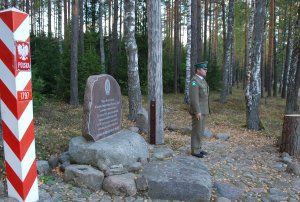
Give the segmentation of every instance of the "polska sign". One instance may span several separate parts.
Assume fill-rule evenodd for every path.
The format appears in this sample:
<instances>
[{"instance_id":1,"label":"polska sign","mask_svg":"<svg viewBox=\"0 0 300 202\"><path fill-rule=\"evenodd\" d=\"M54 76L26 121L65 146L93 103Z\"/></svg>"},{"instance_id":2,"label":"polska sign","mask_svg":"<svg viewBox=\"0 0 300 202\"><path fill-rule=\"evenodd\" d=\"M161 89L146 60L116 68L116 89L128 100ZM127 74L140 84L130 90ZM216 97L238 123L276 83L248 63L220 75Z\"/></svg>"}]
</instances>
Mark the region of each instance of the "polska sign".
<instances>
[{"instance_id":1,"label":"polska sign","mask_svg":"<svg viewBox=\"0 0 300 202\"><path fill-rule=\"evenodd\" d=\"M19 41L15 41L16 53L16 70L19 71L29 71L31 70L30 57L30 43L28 42Z\"/></svg>"}]
</instances>

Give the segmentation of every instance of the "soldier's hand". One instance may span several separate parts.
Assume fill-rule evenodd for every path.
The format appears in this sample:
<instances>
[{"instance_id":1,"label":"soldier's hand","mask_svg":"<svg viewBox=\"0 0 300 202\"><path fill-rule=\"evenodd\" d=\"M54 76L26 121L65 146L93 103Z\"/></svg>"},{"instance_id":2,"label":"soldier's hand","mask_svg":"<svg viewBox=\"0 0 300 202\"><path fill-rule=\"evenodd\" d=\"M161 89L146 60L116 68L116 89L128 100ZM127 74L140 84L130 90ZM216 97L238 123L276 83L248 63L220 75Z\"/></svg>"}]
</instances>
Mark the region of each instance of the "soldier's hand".
<instances>
[{"instance_id":1,"label":"soldier's hand","mask_svg":"<svg viewBox=\"0 0 300 202\"><path fill-rule=\"evenodd\" d=\"M196 113L198 114L195 114L197 120L200 120L201 118L201 113Z\"/></svg>"}]
</instances>

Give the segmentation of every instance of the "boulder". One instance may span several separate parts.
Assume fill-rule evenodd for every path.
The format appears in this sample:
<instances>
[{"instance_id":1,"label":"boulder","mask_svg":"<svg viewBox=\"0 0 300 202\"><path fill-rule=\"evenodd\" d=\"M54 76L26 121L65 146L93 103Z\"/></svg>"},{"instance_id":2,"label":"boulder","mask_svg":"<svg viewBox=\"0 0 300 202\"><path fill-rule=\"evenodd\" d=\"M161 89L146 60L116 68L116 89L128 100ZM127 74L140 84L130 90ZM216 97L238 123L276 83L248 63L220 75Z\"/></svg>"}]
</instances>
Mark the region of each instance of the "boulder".
<instances>
[{"instance_id":1,"label":"boulder","mask_svg":"<svg viewBox=\"0 0 300 202\"><path fill-rule=\"evenodd\" d=\"M128 130L124 129L112 135L94 142L88 141L82 136L71 139L69 146L69 153L72 161L76 162L78 164L83 164L92 165L99 168L101 171L105 171L109 167L122 164L126 168L136 162L141 162L146 161L149 157L148 143L144 139L143 137L138 134Z\"/></svg>"},{"instance_id":2,"label":"boulder","mask_svg":"<svg viewBox=\"0 0 300 202\"><path fill-rule=\"evenodd\" d=\"M171 200L192 201L210 201L211 194L212 190L212 180L207 168L199 159L194 157L188 156L176 156L172 160L164 161L160 161L152 162L144 166L144 170L141 174L143 181L147 182L148 186L148 193L150 198L157 199ZM145 186L141 188L146 189Z\"/></svg>"},{"instance_id":3,"label":"boulder","mask_svg":"<svg viewBox=\"0 0 300 202\"><path fill-rule=\"evenodd\" d=\"M100 190L102 186L102 183L104 178L104 174L100 171L90 166L86 165L70 165L65 168L64 179L66 182L71 181L80 187L86 187L93 190Z\"/></svg>"},{"instance_id":4,"label":"boulder","mask_svg":"<svg viewBox=\"0 0 300 202\"><path fill-rule=\"evenodd\" d=\"M147 134L149 126L147 125L149 125L148 120L148 113L146 109L144 108L143 108L139 110L137 114L136 122L136 126L138 127L141 132L146 132Z\"/></svg>"},{"instance_id":5,"label":"boulder","mask_svg":"<svg viewBox=\"0 0 300 202\"><path fill-rule=\"evenodd\" d=\"M132 196L136 194L137 192L137 190L135 182L135 175L131 173L126 173L128 174L110 176L105 178L103 184L103 189L108 192L115 195L126 196Z\"/></svg>"}]
</instances>

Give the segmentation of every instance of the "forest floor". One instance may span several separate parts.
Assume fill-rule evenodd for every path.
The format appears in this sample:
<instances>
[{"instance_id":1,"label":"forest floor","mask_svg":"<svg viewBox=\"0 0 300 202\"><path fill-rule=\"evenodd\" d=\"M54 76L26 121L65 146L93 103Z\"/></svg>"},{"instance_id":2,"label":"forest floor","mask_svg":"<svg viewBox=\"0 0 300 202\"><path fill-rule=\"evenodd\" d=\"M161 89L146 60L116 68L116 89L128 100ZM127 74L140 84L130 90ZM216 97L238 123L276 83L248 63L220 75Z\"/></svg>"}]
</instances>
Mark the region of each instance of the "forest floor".
<instances>
[{"instance_id":1,"label":"forest floor","mask_svg":"<svg viewBox=\"0 0 300 202\"><path fill-rule=\"evenodd\" d=\"M277 140L281 136L285 104L285 100L280 98L269 97L261 99L260 117L265 130L257 131L251 131L246 129L246 111L243 90L234 88L232 95L229 96L226 105L219 102L219 93L213 92L210 97L211 113L208 117L207 122L207 127L213 134L224 133L230 134L230 139L227 141L221 141L214 138L206 139L204 143L204 148L210 153L207 157L203 159L211 174L214 182L226 182L242 188L244 191L241 201L266 201L274 196L285 201L300 201L300 176L298 176L285 172L286 165L280 161L281 158L277 144ZM62 102L47 102L34 112L37 159L48 160L51 155L60 154L68 149L69 140L73 137L81 135L82 121L83 113L82 106L74 107ZM191 120L188 111L188 106L183 103L183 94L164 94L164 121L165 126L176 125L177 128L185 128L191 125ZM181 132L180 130L172 130L164 129L165 145L177 152L184 150L189 151L190 139L190 134ZM122 128L128 128L136 124L128 120L128 98L123 95L122 100L123 109L122 118ZM300 157L291 157L293 162L300 162ZM3 161L2 163L2 177L4 176ZM146 108L146 97L144 97L144 107ZM145 139L148 140L147 134L142 134ZM213 193L213 199L216 199L215 190Z\"/></svg>"}]
</instances>

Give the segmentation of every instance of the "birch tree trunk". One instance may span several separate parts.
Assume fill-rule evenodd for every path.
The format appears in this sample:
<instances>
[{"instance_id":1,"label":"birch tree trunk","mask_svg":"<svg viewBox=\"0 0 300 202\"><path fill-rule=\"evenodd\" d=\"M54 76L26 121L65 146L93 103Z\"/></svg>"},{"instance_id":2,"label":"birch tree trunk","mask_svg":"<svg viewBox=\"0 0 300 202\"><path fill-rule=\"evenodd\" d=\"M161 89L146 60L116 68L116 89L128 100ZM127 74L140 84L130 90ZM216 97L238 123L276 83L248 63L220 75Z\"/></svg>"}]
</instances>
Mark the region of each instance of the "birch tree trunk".
<instances>
[{"instance_id":1,"label":"birch tree trunk","mask_svg":"<svg viewBox=\"0 0 300 202\"><path fill-rule=\"evenodd\" d=\"M149 133L151 133L151 121L154 121L154 126L153 130L155 137L155 144L164 144L163 124L164 126L163 115L163 100L162 71L162 50L161 11L160 0L147 0L147 11L148 33L148 91L149 113L149 122L150 129ZM152 115L150 103L155 103L155 113Z\"/></svg>"},{"instance_id":2,"label":"birch tree trunk","mask_svg":"<svg viewBox=\"0 0 300 202\"><path fill-rule=\"evenodd\" d=\"M231 49L233 38L233 30L234 10L234 0L230 0L229 3L229 12L228 21L227 34L225 47L224 58L223 78L223 85L220 97L220 101L221 103L225 103L227 100L228 95L229 91L229 79L230 69L231 53Z\"/></svg>"},{"instance_id":3,"label":"birch tree trunk","mask_svg":"<svg viewBox=\"0 0 300 202\"><path fill-rule=\"evenodd\" d=\"M124 0L124 10L125 14L124 19L124 29L125 47L127 55L128 67L128 86L129 108L129 120L136 120L137 113L142 107L142 99L141 95L140 82L138 68L138 54L136 41L135 36L135 0Z\"/></svg>"},{"instance_id":4,"label":"birch tree trunk","mask_svg":"<svg viewBox=\"0 0 300 202\"><path fill-rule=\"evenodd\" d=\"M78 73L77 69L78 65L78 37L79 31L78 33L79 23L79 12L78 8L79 4L78 0L73 0L72 3L72 34L71 53L71 58L70 77L70 104L75 106L79 105L78 90Z\"/></svg>"},{"instance_id":5,"label":"birch tree trunk","mask_svg":"<svg viewBox=\"0 0 300 202\"><path fill-rule=\"evenodd\" d=\"M298 11L298 18L295 24L295 26L293 36L295 37L293 41L293 50L291 62L288 79L287 91L286 108L285 110L286 114L293 114L297 112L299 110L297 105L300 74L300 23L300 6L299 4Z\"/></svg>"},{"instance_id":6,"label":"birch tree trunk","mask_svg":"<svg viewBox=\"0 0 300 202\"><path fill-rule=\"evenodd\" d=\"M247 31L247 49L245 49L246 53L246 57L245 62L246 69L245 74L246 72L245 79L245 95L250 94L250 81L251 75L252 49L253 37L252 39L253 33L254 23L255 5L255 1L253 0L251 2L251 9L249 17L249 21Z\"/></svg>"},{"instance_id":7,"label":"birch tree trunk","mask_svg":"<svg viewBox=\"0 0 300 202\"><path fill-rule=\"evenodd\" d=\"M100 63L103 69L105 68L105 59L104 44L103 27L102 20L104 4L104 0L100 0L99 7L99 38L100 42L99 40L100 48Z\"/></svg>"},{"instance_id":8,"label":"birch tree trunk","mask_svg":"<svg viewBox=\"0 0 300 202\"><path fill-rule=\"evenodd\" d=\"M249 77L250 82L247 87L249 90L245 93L246 99L246 116L247 128L254 130L259 130L260 126L259 107L261 95L261 79L260 74L262 55L261 53L262 49L264 29L264 22L266 11L266 0L255 0L254 30L253 35L254 38L252 52L251 67L251 71Z\"/></svg>"},{"instance_id":9,"label":"birch tree trunk","mask_svg":"<svg viewBox=\"0 0 300 202\"><path fill-rule=\"evenodd\" d=\"M188 10L187 11L187 42L186 46L187 50L186 61L186 70L185 87L185 93L184 102L187 104L191 103L190 102L189 90L191 71L191 0L188 0L187 3Z\"/></svg>"}]
</instances>

